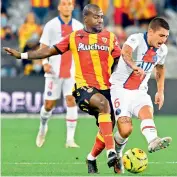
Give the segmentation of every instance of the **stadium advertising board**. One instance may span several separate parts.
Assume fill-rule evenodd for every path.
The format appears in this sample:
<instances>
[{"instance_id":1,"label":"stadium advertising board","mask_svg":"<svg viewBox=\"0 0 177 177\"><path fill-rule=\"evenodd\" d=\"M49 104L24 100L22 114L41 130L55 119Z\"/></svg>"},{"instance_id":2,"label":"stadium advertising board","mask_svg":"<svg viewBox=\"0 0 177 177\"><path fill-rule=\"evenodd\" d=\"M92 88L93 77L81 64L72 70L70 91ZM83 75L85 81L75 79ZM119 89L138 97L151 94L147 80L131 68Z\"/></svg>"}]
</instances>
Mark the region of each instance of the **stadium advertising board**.
<instances>
[{"instance_id":1,"label":"stadium advertising board","mask_svg":"<svg viewBox=\"0 0 177 177\"><path fill-rule=\"evenodd\" d=\"M44 78L42 77L18 77L16 78L2 78L1 83L1 91L0 95L1 113L30 113L34 114L35 113L39 113L44 100L43 98L44 84ZM177 104L177 96L176 92L177 88L177 80L172 80L168 79L170 80L166 80L165 89L165 101L164 105L160 111L158 111L158 106L154 105L155 110L155 114L163 114L170 115L172 114L177 115L176 102ZM58 101L58 103L56 109L55 108L54 113L64 113L66 110L65 104L63 98ZM149 85L149 93L152 97L152 101L154 102L154 98L156 90L156 84L155 80L151 79Z\"/></svg>"},{"instance_id":2,"label":"stadium advertising board","mask_svg":"<svg viewBox=\"0 0 177 177\"><path fill-rule=\"evenodd\" d=\"M4 113L32 113L32 114L41 112L40 111L40 109L43 104L44 99L43 95L44 85L44 78L42 77L25 77L21 78L10 78L2 79L2 86L0 96L1 112ZM53 113L64 113L66 109L65 104L63 99L62 99L60 100L59 100L56 108Z\"/></svg>"}]
</instances>

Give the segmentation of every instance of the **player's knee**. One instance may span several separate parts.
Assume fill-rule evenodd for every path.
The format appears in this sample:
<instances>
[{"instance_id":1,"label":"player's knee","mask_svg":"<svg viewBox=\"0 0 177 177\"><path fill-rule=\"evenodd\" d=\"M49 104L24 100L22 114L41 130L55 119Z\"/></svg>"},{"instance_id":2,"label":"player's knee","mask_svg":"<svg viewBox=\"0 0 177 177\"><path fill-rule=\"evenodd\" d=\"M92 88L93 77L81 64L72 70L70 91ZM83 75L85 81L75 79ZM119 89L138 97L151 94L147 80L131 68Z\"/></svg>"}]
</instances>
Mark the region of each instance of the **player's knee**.
<instances>
[{"instance_id":1,"label":"player's knee","mask_svg":"<svg viewBox=\"0 0 177 177\"><path fill-rule=\"evenodd\" d=\"M109 103L107 99L104 98L100 100L100 103L98 107L100 113L110 113L110 108Z\"/></svg>"},{"instance_id":2,"label":"player's knee","mask_svg":"<svg viewBox=\"0 0 177 177\"><path fill-rule=\"evenodd\" d=\"M133 128L133 126L128 126L126 127L122 130L121 128L120 133L120 134L122 137L123 138L128 138L132 132Z\"/></svg>"},{"instance_id":3,"label":"player's knee","mask_svg":"<svg viewBox=\"0 0 177 177\"><path fill-rule=\"evenodd\" d=\"M50 111L55 107L56 101L52 100L46 100L44 105L45 107L45 109L48 113Z\"/></svg>"},{"instance_id":4,"label":"player's knee","mask_svg":"<svg viewBox=\"0 0 177 177\"><path fill-rule=\"evenodd\" d=\"M120 117L118 120L118 127L120 134L122 137L122 138L126 138L129 137L133 129L132 121L131 118L127 117Z\"/></svg>"},{"instance_id":5,"label":"player's knee","mask_svg":"<svg viewBox=\"0 0 177 177\"><path fill-rule=\"evenodd\" d=\"M72 107L76 106L75 98L71 95L67 95L65 98L67 107Z\"/></svg>"}]
</instances>

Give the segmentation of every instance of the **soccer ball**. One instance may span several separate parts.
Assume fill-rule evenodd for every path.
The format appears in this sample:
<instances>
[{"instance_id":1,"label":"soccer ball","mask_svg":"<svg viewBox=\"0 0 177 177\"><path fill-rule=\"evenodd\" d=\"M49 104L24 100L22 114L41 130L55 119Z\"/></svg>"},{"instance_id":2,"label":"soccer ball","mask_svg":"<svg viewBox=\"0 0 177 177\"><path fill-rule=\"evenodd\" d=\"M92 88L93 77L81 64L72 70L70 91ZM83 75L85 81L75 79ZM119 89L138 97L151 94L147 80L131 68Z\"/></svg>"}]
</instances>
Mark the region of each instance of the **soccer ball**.
<instances>
[{"instance_id":1,"label":"soccer ball","mask_svg":"<svg viewBox=\"0 0 177 177\"><path fill-rule=\"evenodd\" d=\"M123 156L123 163L126 170L132 173L139 173L143 171L147 168L148 162L147 154L142 150L138 148L132 148L134 149L129 149L128 152L127 150Z\"/></svg>"}]
</instances>

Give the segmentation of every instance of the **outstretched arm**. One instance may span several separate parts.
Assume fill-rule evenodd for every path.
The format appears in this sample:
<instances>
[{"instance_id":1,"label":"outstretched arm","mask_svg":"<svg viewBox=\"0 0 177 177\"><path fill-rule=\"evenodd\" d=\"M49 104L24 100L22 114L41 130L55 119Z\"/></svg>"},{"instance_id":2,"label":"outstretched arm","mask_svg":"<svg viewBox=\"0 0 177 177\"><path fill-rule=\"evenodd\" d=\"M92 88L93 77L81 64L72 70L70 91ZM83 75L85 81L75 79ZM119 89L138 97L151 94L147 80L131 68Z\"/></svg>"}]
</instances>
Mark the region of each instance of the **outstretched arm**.
<instances>
[{"instance_id":1,"label":"outstretched arm","mask_svg":"<svg viewBox=\"0 0 177 177\"><path fill-rule=\"evenodd\" d=\"M25 52L27 53L21 53L13 49L6 47L4 47L4 50L9 54L17 58L18 59L41 59L49 57L55 55L62 54L62 52L61 52L54 47L45 47L35 51Z\"/></svg>"}]
</instances>

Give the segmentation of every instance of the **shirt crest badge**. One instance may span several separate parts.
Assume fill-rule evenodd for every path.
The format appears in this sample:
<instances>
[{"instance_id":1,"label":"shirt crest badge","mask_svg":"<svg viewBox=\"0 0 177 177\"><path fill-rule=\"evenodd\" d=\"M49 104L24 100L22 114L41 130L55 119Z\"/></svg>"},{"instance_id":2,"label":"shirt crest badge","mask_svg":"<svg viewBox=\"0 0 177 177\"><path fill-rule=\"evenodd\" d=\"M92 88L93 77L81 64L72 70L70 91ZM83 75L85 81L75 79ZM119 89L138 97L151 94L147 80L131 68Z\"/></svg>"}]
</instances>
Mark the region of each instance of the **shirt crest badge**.
<instances>
[{"instance_id":1,"label":"shirt crest badge","mask_svg":"<svg viewBox=\"0 0 177 177\"><path fill-rule=\"evenodd\" d=\"M107 42L107 38L106 37L102 37L102 40L105 44Z\"/></svg>"}]
</instances>

